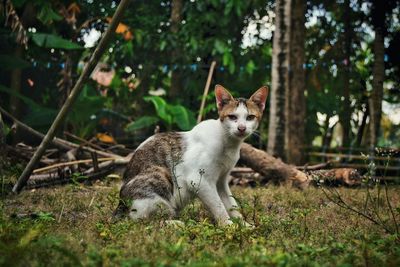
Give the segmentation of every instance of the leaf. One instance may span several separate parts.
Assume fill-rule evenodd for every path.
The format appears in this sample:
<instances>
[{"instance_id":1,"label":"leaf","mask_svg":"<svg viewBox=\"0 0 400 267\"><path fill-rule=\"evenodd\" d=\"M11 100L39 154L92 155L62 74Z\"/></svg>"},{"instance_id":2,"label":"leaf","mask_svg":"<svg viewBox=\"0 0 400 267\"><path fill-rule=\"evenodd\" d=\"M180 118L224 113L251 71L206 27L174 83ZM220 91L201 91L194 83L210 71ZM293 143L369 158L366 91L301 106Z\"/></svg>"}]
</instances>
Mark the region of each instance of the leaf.
<instances>
[{"instance_id":1,"label":"leaf","mask_svg":"<svg viewBox=\"0 0 400 267\"><path fill-rule=\"evenodd\" d=\"M233 58L230 52L228 51L226 51L223 55L223 65L225 66L229 66L230 62L234 59Z\"/></svg>"},{"instance_id":2,"label":"leaf","mask_svg":"<svg viewBox=\"0 0 400 267\"><path fill-rule=\"evenodd\" d=\"M62 17L58 14L51 8L50 3L46 3L45 5L41 5L40 8L39 13L38 11L37 17L44 25L53 23L53 21L58 21L62 19Z\"/></svg>"},{"instance_id":3,"label":"leaf","mask_svg":"<svg viewBox=\"0 0 400 267\"><path fill-rule=\"evenodd\" d=\"M96 136L96 138L100 141L104 143L112 144L116 144L116 143L115 139L111 136L103 133L97 133Z\"/></svg>"},{"instance_id":4,"label":"leaf","mask_svg":"<svg viewBox=\"0 0 400 267\"><path fill-rule=\"evenodd\" d=\"M19 8L23 6L27 0L12 0L12 5L13 3L14 8Z\"/></svg>"},{"instance_id":5,"label":"leaf","mask_svg":"<svg viewBox=\"0 0 400 267\"><path fill-rule=\"evenodd\" d=\"M183 106L181 105L169 105L168 108L171 114L172 114L173 122L176 123L181 130L189 130L195 125L196 121L193 114L189 112L190 111Z\"/></svg>"},{"instance_id":6,"label":"leaf","mask_svg":"<svg viewBox=\"0 0 400 267\"><path fill-rule=\"evenodd\" d=\"M7 55L0 55L0 68L4 69L3 70L22 69L26 68L31 66L31 64L29 62L22 59L18 57Z\"/></svg>"},{"instance_id":7,"label":"leaf","mask_svg":"<svg viewBox=\"0 0 400 267\"><path fill-rule=\"evenodd\" d=\"M35 43L37 45L40 47L50 48L65 49L69 50L78 49L82 49L82 47L76 43L73 42L62 38L56 35L51 34L39 33L34 33L36 34L32 34L32 39Z\"/></svg>"},{"instance_id":8,"label":"leaf","mask_svg":"<svg viewBox=\"0 0 400 267\"><path fill-rule=\"evenodd\" d=\"M35 107L32 107L32 108L28 114L23 118L23 122L35 128L43 127L47 127L48 126L53 122L55 118L58 113L59 112L55 109L39 106Z\"/></svg>"},{"instance_id":9,"label":"leaf","mask_svg":"<svg viewBox=\"0 0 400 267\"><path fill-rule=\"evenodd\" d=\"M159 121L159 118L152 116L143 116L137 120L128 124L125 128L125 131L130 132L131 132L144 128L151 126L155 124Z\"/></svg>"},{"instance_id":10,"label":"leaf","mask_svg":"<svg viewBox=\"0 0 400 267\"><path fill-rule=\"evenodd\" d=\"M22 100L23 102L31 107L39 107L41 106L29 98L15 91L10 89L10 88L0 85L0 92L3 92L16 97Z\"/></svg>"},{"instance_id":11,"label":"leaf","mask_svg":"<svg viewBox=\"0 0 400 267\"><path fill-rule=\"evenodd\" d=\"M225 16L229 15L229 14L233 8L234 4L234 2L235 1L232 0L228 1L226 5L224 10L224 14Z\"/></svg>"},{"instance_id":12,"label":"leaf","mask_svg":"<svg viewBox=\"0 0 400 267\"><path fill-rule=\"evenodd\" d=\"M250 60L246 65L245 70L246 68L246 72L250 74L251 76L256 69L256 66L253 60Z\"/></svg>"},{"instance_id":13,"label":"leaf","mask_svg":"<svg viewBox=\"0 0 400 267\"><path fill-rule=\"evenodd\" d=\"M160 43L160 51L163 51L165 48L167 44L168 43L164 40L163 39Z\"/></svg>"},{"instance_id":14,"label":"leaf","mask_svg":"<svg viewBox=\"0 0 400 267\"><path fill-rule=\"evenodd\" d=\"M214 46L218 53L222 53L220 54L226 53L226 49L227 51L225 43L217 39L215 42Z\"/></svg>"},{"instance_id":15,"label":"leaf","mask_svg":"<svg viewBox=\"0 0 400 267\"><path fill-rule=\"evenodd\" d=\"M44 107L27 97L4 86L0 85L0 91L16 97L20 99L30 108L30 112L21 120L30 126L34 127L43 126L49 126L56 116L58 112L57 110L50 108Z\"/></svg>"},{"instance_id":16,"label":"leaf","mask_svg":"<svg viewBox=\"0 0 400 267\"><path fill-rule=\"evenodd\" d=\"M98 95L97 94L94 89L89 86L85 86L82 92L79 96L76 102L75 102L71 111L67 118L68 122L74 125L82 124L86 124L91 121L90 117L100 111L103 107L106 100L105 98Z\"/></svg>"},{"instance_id":17,"label":"leaf","mask_svg":"<svg viewBox=\"0 0 400 267\"><path fill-rule=\"evenodd\" d=\"M158 116L163 120L169 125L173 124L172 123L172 119L171 115L167 113L166 107L167 105L166 101L162 98L158 96L147 96L143 98L146 102L152 102L156 110Z\"/></svg>"}]
</instances>

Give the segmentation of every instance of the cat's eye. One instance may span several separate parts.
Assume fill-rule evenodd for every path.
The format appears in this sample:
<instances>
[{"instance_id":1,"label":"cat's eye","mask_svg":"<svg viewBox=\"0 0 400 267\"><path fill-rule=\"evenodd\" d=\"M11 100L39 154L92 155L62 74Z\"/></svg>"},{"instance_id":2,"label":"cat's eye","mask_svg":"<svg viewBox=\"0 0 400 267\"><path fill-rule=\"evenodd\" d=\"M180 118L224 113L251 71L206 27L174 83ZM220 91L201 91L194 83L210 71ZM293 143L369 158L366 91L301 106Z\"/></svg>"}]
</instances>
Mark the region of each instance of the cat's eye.
<instances>
[{"instance_id":1,"label":"cat's eye","mask_svg":"<svg viewBox=\"0 0 400 267\"><path fill-rule=\"evenodd\" d=\"M254 115L248 115L246 119L247 121L251 121L255 119L256 116Z\"/></svg>"},{"instance_id":2,"label":"cat's eye","mask_svg":"<svg viewBox=\"0 0 400 267\"><path fill-rule=\"evenodd\" d=\"M228 118L231 120L237 120L237 116L235 115L228 115Z\"/></svg>"}]
</instances>

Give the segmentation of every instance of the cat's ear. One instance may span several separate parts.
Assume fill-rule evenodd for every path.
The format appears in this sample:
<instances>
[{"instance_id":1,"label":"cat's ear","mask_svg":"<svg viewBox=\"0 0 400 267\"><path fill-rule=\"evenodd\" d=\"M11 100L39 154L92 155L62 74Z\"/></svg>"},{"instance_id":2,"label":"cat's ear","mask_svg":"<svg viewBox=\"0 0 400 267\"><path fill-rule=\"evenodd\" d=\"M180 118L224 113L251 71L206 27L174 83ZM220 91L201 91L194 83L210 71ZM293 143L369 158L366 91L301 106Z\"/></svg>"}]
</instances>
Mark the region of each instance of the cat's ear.
<instances>
[{"instance_id":1,"label":"cat's ear","mask_svg":"<svg viewBox=\"0 0 400 267\"><path fill-rule=\"evenodd\" d=\"M235 100L234 99L230 93L224 87L220 85L216 85L215 88L215 94L218 111L222 110L223 106L230 102L231 101Z\"/></svg>"},{"instance_id":2,"label":"cat's ear","mask_svg":"<svg viewBox=\"0 0 400 267\"><path fill-rule=\"evenodd\" d=\"M265 105L269 90L267 86L264 86L260 88L250 97L250 100L254 102L260 108L261 112L263 112L265 108Z\"/></svg>"}]
</instances>

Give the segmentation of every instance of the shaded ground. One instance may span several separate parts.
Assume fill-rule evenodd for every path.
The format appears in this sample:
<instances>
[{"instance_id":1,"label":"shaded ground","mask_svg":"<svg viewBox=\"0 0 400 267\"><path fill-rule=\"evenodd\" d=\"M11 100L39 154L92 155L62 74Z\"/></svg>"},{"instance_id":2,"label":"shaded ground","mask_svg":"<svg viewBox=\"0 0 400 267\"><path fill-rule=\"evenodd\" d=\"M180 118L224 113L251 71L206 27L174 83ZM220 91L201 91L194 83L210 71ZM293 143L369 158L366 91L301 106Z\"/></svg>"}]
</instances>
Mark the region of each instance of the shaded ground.
<instances>
[{"instance_id":1,"label":"shaded ground","mask_svg":"<svg viewBox=\"0 0 400 267\"><path fill-rule=\"evenodd\" d=\"M321 189L311 188L303 192L285 187L273 187L252 189L237 187L233 190L243 208L243 212L249 222L256 226L252 229L236 226L224 228L214 226L210 220L207 213L197 202L187 207L180 218L187 224L182 227L164 225L159 222L132 222L126 219L115 223L110 222L110 216L118 201L118 181L97 182L94 186L85 186L78 184L54 188L25 191L17 196L8 196L1 200L0 209L0 266L47 266L174 266L191 265L200 266L258 266L263 265L286 266L350 266L400 266L400 248L393 235L386 234L382 228L328 201ZM359 203L363 202L365 189L338 188L343 197ZM400 207L400 187L392 187L388 192L395 209Z\"/></svg>"}]
</instances>

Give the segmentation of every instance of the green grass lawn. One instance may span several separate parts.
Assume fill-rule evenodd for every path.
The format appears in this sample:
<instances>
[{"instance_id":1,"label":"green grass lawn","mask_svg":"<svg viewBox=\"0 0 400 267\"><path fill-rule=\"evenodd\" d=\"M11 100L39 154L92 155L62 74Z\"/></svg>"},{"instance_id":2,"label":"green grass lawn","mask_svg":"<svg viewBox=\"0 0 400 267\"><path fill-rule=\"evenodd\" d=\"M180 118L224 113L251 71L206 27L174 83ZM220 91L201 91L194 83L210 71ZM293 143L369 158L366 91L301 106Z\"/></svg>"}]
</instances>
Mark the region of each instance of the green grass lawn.
<instances>
[{"instance_id":1,"label":"green grass lawn","mask_svg":"<svg viewBox=\"0 0 400 267\"><path fill-rule=\"evenodd\" d=\"M5 266L181 266L331 266L400 266L400 248L396 235L386 233L383 228L329 201L321 189L312 187L304 191L283 187L270 186L256 189L237 187L233 188L234 193L238 198L247 221L254 225L254 229L236 225L224 228L213 225L208 214L198 202L187 207L181 216L184 226L167 225L159 221L133 222L127 219L112 223L110 217L118 201L118 181L99 182L92 186L74 185L25 191L15 196L11 195L3 196L0 206L0 265ZM337 188L338 192L355 206L364 204L365 189ZM389 195L394 211L399 215L400 199L400 187L389 187ZM390 216L383 211L382 220L389 220ZM379 209L384 209L385 202L381 201Z\"/></svg>"}]
</instances>

